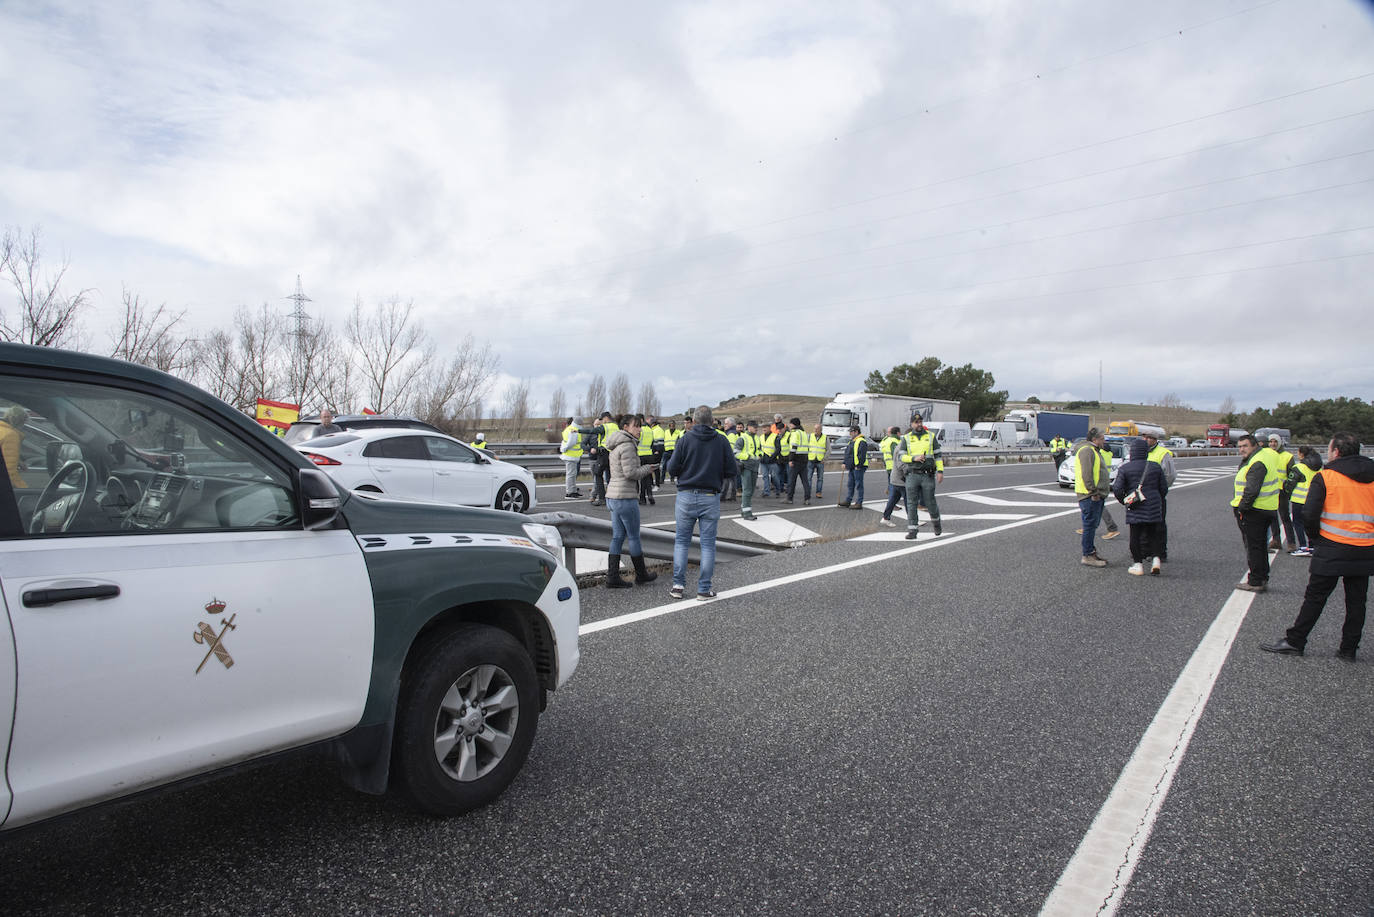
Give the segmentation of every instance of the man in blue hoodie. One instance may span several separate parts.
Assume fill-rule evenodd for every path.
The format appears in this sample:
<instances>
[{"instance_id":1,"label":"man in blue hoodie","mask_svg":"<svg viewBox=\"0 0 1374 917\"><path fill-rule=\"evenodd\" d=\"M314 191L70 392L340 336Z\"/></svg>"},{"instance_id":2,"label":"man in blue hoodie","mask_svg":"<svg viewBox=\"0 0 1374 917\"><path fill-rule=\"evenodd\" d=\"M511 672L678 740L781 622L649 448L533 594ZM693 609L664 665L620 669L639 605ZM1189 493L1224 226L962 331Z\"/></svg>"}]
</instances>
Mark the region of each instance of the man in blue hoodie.
<instances>
[{"instance_id":1,"label":"man in blue hoodie","mask_svg":"<svg viewBox=\"0 0 1374 917\"><path fill-rule=\"evenodd\" d=\"M716 550L716 536L720 513L720 493L726 476L738 476L738 466L728 440L714 430L712 411L702 404L693 413L693 425L680 439L668 463L667 472L678 480L675 510L676 530L671 597L684 598L687 561L694 528L700 521L700 569L696 599L705 601L716 596L711 588Z\"/></svg>"}]
</instances>

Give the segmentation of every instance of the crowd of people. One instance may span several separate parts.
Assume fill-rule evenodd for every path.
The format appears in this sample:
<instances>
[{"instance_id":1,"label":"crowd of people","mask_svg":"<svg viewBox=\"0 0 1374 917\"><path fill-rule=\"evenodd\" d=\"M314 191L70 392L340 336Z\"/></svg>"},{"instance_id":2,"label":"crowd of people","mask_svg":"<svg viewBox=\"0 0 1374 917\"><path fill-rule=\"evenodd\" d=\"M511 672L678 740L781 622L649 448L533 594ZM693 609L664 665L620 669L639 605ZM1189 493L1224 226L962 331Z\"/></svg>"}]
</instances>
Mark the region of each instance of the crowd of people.
<instances>
[{"instance_id":1,"label":"crowd of people","mask_svg":"<svg viewBox=\"0 0 1374 917\"><path fill-rule=\"evenodd\" d=\"M591 461L592 505L605 505L611 513L613 533L609 551L607 585L613 589L633 585L621 575L620 560L627 546L635 571L634 583L647 583L656 578L644 568L639 532L640 506L656 503L654 493L667 476L676 484L674 572L670 593L675 599L685 596L687 558L694 531L700 529L700 568L697 584L697 599L711 599L716 535L722 502L739 501L741 520L754 522L753 500L772 497L785 505L796 503L797 484L801 483L803 506L824 497L825 464L831 443L818 423L808 433L799 417L786 420L778 413L763 433L757 420L747 420L741 427L733 416L718 421L708 407L700 406L680 431L674 418L663 425L654 415L601 413L592 424L581 425L569 416L561 436L559 450L565 465L565 498L582 497L578 482L583 459ZM912 508L925 507L937 537L944 531L934 490L945 472L939 440L917 415L906 434L894 426L879 446L890 485L882 524L889 525L897 503L903 500ZM845 494L836 506L853 510L863 507L865 475L869 468L869 442L854 425L844 449ZM916 539L920 520L914 508L908 514L907 539Z\"/></svg>"}]
</instances>

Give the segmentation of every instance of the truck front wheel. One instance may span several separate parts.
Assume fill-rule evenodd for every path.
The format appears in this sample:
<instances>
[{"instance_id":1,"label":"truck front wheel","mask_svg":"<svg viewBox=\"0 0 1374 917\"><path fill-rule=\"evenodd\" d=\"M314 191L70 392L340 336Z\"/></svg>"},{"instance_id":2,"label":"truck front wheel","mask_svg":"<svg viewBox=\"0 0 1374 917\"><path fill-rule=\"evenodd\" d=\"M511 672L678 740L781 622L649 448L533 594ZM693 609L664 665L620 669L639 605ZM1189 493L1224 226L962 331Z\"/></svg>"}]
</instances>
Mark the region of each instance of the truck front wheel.
<instances>
[{"instance_id":1,"label":"truck front wheel","mask_svg":"<svg viewBox=\"0 0 1374 917\"><path fill-rule=\"evenodd\" d=\"M506 632L493 627L469 624L455 629L421 652L404 676L396 727L393 771L409 798L424 812L443 816L463 813L493 801L515 777L533 744L539 707L539 687L534 667L524 647Z\"/></svg>"}]
</instances>

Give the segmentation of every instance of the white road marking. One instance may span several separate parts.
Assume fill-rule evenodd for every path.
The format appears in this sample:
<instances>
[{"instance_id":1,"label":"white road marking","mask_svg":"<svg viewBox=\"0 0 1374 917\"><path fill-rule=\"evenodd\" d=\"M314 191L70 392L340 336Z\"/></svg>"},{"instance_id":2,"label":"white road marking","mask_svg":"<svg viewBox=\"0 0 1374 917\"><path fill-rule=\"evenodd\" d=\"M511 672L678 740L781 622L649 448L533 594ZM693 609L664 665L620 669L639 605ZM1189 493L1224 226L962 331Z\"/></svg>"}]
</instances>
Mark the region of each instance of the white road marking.
<instances>
[{"instance_id":1,"label":"white road marking","mask_svg":"<svg viewBox=\"0 0 1374 917\"><path fill-rule=\"evenodd\" d=\"M779 514L764 514L751 521L736 517L735 522L774 544L790 544L805 541L819 537L819 533L784 519Z\"/></svg>"},{"instance_id":2,"label":"white road marking","mask_svg":"<svg viewBox=\"0 0 1374 917\"><path fill-rule=\"evenodd\" d=\"M1254 593L1233 591L1155 715L1112 790L1042 908L1041 915L1113 915L1119 907L1161 809L1237 633L1253 601Z\"/></svg>"},{"instance_id":3,"label":"white road marking","mask_svg":"<svg viewBox=\"0 0 1374 917\"><path fill-rule=\"evenodd\" d=\"M1062 500L1053 502L1006 499L988 496L980 493L957 493L941 496L949 496L991 506L1003 506L1062 507L1066 504Z\"/></svg>"},{"instance_id":4,"label":"white road marking","mask_svg":"<svg viewBox=\"0 0 1374 917\"><path fill-rule=\"evenodd\" d=\"M848 561L719 592L718 601L749 595L776 587L903 557L923 551L931 550L1046 520L1079 513L1076 505L1071 509L1012 522L971 533L921 541L911 547ZM579 637L689 609L700 609L705 602L674 600L666 604L582 625L579 629Z\"/></svg>"}]
</instances>

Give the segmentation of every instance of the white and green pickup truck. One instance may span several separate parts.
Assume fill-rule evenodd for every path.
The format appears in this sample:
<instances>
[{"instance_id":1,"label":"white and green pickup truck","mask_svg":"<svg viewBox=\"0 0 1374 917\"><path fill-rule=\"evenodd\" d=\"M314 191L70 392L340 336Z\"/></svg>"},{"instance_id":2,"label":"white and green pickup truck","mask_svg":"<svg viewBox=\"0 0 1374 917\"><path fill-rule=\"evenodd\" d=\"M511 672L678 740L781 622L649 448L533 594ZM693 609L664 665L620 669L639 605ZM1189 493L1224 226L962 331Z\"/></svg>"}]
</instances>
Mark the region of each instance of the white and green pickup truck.
<instances>
[{"instance_id":1,"label":"white and green pickup truck","mask_svg":"<svg viewBox=\"0 0 1374 917\"><path fill-rule=\"evenodd\" d=\"M575 581L561 562L558 531L513 514L342 492L303 456L218 399L169 375L119 361L45 348L0 343L0 448L6 468L0 488L0 794L0 828L8 829L299 747L327 751L352 786L377 794L396 787L427 813L456 814L491 801L508 785L527 758L547 695L569 679L578 661L579 598Z\"/></svg>"}]
</instances>

